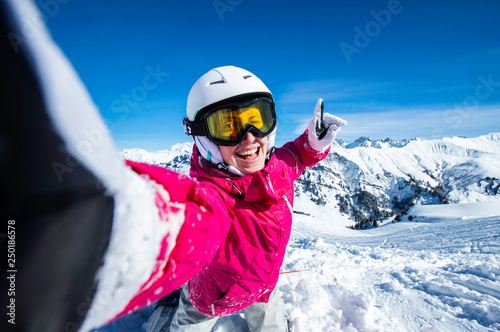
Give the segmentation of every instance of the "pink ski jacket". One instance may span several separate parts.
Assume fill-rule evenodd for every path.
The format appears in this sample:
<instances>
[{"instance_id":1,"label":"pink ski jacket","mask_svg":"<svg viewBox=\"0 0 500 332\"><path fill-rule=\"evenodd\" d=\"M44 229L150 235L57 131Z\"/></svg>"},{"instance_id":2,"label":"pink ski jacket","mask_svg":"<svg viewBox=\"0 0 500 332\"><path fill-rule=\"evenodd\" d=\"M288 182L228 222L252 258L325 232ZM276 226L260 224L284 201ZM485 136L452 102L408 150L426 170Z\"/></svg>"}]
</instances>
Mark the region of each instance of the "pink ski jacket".
<instances>
[{"instance_id":1,"label":"pink ski jacket","mask_svg":"<svg viewBox=\"0 0 500 332\"><path fill-rule=\"evenodd\" d=\"M191 177L197 181L207 195L205 198L212 209L219 223L212 225L221 229L215 232L221 236L214 244L218 249L212 262L200 273L189 281L189 293L191 302L200 313L213 316L223 316L240 310L256 302L267 302L278 281L279 271L283 261L292 226L292 210L294 195L293 181L298 178L307 166L313 166L328 155L328 151L321 153L307 147L307 134L303 134L294 141L276 149L265 167L260 171L241 177L234 177L218 169L215 165L200 157L195 146L191 160Z\"/></svg>"},{"instance_id":2,"label":"pink ski jacket","mask_svg":"<svg viewBox=\"0 0 500 332\"><path fill-rule=\"evenodd\" d=\"M155 204L168 223L169 216L179 212L179 202L184 206L184 221L171 253L167 255L167 247L172 240L169 234L163 239L157 261L157 267L131 300L114 318L124 315L159 299L189 281L190 300L199 312L213 316L223 316L240 310L256 302L266 302L277 283L292 225L292 208L294 196L293 181L298 178L307 166L313 166L328 155L328 150L321 154L307 146L307 134L303 134L294 141L276 149L265 167L260 171L241 177L236 177L220 170L216 166L199 156L195 145L191 159L191 179L161 167L129 161L125 162L135 172L160 185L170 194L170 200L166 201L157 193Z\"/></svg>"}]
</instances>

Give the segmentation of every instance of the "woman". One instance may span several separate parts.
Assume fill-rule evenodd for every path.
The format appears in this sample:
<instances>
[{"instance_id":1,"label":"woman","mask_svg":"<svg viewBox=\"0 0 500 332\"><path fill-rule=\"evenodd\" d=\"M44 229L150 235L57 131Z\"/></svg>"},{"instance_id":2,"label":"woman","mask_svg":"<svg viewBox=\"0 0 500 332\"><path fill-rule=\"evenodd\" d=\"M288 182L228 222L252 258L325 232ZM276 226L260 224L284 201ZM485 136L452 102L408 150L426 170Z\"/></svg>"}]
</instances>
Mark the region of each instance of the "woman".
<instances>
[{"instance_id":1,"label":"woman","mask_svg":"<svg viewBox=\"0 0 500 332\"><path fill-rule=\"evenodd\" d=\"M298 178L307 166L313 166L328 155L328 148L340 126L346 125L346 121L326 114L328 128L325 136L320 141L317 134L317 122L322 103L320 99L317 104L314 117L305 133L280 148L274 148L274 143L277 123L273 96L261 80L246 70L231 65L210 70L196 82L189 93L187 105L187 117L183 120L187 134L194 136L195 143L191 160L190 177L198 181L220 224L213 225L222 229L220 236L214 244L218 249L211 263L184 286L179 306L170 327L170 331L209 331L219 317L242 310L251 331L287 331L284 304L276 287L292 225L293 181ZM170 323L156 324L154 316L150 321L155 330Z\"/></svg>"}]
</instances>

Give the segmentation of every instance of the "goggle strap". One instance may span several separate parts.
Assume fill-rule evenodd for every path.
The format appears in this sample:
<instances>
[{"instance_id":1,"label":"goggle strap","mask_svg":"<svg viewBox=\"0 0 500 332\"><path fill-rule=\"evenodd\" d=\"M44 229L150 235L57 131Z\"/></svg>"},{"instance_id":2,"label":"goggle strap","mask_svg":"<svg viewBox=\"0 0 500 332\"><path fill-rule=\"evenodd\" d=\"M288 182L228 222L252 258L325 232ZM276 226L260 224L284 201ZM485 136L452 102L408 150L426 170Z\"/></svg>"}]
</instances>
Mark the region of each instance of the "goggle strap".
<instances>
[{"instance_id":1,"label":"goggle strap","mask_svg":"<svg viewBox=\"0 0 500 332\"><path fill-rule=\"evenodd\" d=\"M186 135L197 136L206 136L205 130L203 126L202 122L196 121L190 121L187 117L183 119L184 130Z\"/></svg>"}]
</instances>

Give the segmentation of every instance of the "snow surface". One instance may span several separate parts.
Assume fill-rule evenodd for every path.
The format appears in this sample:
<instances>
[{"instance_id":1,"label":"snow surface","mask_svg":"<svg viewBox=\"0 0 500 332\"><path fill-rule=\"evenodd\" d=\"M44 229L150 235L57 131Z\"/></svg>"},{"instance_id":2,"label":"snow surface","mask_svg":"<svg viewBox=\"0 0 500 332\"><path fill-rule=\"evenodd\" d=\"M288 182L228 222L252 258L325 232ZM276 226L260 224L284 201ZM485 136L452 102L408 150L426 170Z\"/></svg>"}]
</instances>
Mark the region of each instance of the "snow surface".
<instances>
[{"instance_id":1,"label":"snow surface","mask_svg":"<svg viewBox=\"0 0 500 332\"><path fill-rule=\"evenodd\" d=\"M494 203L468 203L470 204L420 206L414 207L409 214L417 217L411 221L404 219L399 223L386 223L375 229L356 231L345 228L331 219L314 217L301 214L294 214L294 227L282 271L301 271L281 275L278 287L282 293L290 320L291 332L312 331L499 331L500 325L500 207ZM145 331L148 317L155 306L150 306L95 331ZM221 318L212 331L248 331L244 319L238 314Z\"/></svg>"}]
</instances>

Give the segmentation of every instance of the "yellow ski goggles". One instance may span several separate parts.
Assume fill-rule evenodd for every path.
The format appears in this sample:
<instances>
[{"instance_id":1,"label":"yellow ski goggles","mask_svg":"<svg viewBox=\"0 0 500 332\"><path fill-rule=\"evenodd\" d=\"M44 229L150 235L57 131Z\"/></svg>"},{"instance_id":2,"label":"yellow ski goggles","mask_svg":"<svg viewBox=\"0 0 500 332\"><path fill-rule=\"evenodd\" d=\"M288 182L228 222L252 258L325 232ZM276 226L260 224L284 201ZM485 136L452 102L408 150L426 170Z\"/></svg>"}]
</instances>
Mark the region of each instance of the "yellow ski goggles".
<instances>
[{"instance_id":1,"label":"yellow ski goggles","mask_svg":"<svg viewBox=\"0 0 500 332\"><path fill-rule=\"evenodd\" d=\"M260 97L238 103L233 103L224 105L204 111L200 111L201 115L196 116L200 120L190 121L185 117L184 123L186 134L196 136L205 136L211 141L218 145L235 145L239 144L250 130L256 137L264 137L270 134L274 129L276 125L276 118L274 104L272 100L266 97Z\"/></svg>"}]
</instances>

